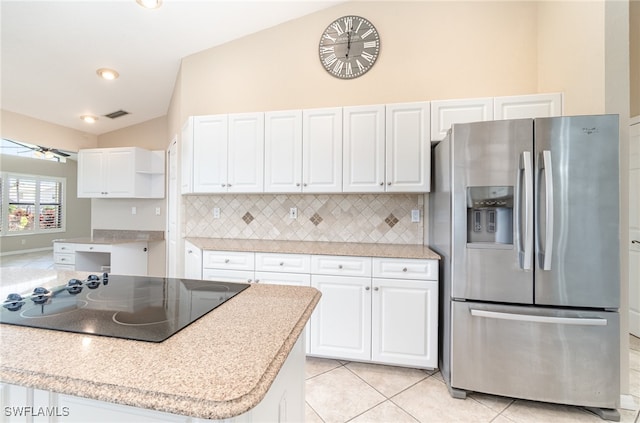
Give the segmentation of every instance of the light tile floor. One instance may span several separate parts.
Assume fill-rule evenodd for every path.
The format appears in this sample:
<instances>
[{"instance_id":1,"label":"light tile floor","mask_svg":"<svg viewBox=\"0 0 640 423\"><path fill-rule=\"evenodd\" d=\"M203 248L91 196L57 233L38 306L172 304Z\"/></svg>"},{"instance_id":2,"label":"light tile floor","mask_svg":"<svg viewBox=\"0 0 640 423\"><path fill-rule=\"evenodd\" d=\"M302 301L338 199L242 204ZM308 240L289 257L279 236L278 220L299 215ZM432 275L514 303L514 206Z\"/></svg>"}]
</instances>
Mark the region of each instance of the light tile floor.
<instances>
[{"instance_id":1,"label":"light tile floor","mask_svg":"<svg viewBox=\"0 0 640 423\"><path fill-rule=\"evenodd\" d=\"M537 423L604 422L600 418L578 407L535 402L476 393L470 394L466 400L452 399L449 394L440 372L309 357L306 364L306 423L373 423L377 422L392 423L446 423L450 422ZM0 267L53 268L53 253L48 251L0 257ZM637 407L640 402L640 339L630 335L630 391ZM621 410L621 422L640 423L640 411Z\"/></svg>"}]
</instances>

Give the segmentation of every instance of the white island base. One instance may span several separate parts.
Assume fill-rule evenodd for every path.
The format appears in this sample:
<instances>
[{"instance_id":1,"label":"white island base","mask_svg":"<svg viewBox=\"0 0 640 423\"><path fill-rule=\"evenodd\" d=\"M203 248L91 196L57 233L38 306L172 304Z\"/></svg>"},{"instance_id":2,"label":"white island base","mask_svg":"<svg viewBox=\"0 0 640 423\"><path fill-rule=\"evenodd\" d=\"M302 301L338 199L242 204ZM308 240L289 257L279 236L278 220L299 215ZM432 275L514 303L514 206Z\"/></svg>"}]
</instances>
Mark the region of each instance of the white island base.
<instances>
[{"instance_id":1,"label":"white island base","mask_svg":"<svg viewBox=\"0 0 640 423\"><path fill-rule=\"evenodd\" d=\"M34 422L65 423L110 422L124 423L135 422L165 422L198 423L208 422L243 423L270 422L304 422L305 386L305 355L304 332L298 339L264 398L257 406L240 415L222 420L211 420L179 415L112 403L9 384L1 384L2 413L0 421L29 423Z\"/></svg>"}]
</instances>

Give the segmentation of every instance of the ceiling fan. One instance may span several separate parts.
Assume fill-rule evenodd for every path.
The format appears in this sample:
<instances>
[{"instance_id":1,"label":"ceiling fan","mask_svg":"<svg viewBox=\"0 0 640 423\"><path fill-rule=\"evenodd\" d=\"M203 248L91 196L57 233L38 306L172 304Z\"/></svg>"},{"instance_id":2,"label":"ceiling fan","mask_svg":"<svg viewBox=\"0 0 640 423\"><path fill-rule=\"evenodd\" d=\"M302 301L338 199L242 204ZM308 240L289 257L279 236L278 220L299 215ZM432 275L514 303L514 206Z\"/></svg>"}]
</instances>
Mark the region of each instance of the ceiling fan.
<instances>
[{"instance_id":1,"label":"ceiling fan","mask_svg":"<svg viewBox=\"0 0 640 423\"><path fill-rule=\"evenodd\" d=\"M52 158L53 156L64 157L70 157L71 154L61 150L55 148L51 148L37 145L26 144L21 142L11 141L14 143L22 147L27 149L32 150L37 154L41 154L48 158Z\"/></svg>"}]
</instances>

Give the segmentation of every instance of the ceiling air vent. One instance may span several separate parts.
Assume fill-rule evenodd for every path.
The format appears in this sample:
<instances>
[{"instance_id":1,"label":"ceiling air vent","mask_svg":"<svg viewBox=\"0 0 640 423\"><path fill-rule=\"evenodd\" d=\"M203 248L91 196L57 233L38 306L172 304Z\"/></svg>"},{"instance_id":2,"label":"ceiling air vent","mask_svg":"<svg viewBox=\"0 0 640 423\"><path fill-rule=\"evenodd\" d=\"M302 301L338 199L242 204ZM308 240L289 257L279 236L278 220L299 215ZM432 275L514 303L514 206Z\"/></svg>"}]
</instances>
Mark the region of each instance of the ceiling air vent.
<instances>
[{"instance_id":1,"label":"ceiling air vent","mask_svg":"<svg viewBox=\"0 0 640 423\"><path fill-rule=\"evenodd\" d=\"M113 119L123 116L127 115L130 113L128 112L123 110L119 110L105 115L103 116Z\"/></svg>"}]
</instances>

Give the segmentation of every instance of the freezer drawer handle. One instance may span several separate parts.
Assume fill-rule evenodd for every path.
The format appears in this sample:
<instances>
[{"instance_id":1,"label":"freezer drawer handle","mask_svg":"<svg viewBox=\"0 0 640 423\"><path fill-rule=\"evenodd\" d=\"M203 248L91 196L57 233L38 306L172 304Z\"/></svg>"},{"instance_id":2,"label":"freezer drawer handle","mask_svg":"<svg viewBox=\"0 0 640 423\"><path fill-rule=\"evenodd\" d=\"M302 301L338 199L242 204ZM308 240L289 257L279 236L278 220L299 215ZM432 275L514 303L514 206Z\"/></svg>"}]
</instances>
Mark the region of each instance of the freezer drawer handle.
<instances>
[{"instance_id":1,"label":"freezer drawer handle","mask_svg":"<svg viewBox=\"0 0 640 423\"><path fill-rule=\"evenodd\" d=\"M599 318L571 318L561 317L543 316L508 313L471 309L471 315L475 317L481 317L506 320L510 320L526 322L559 324L591 326L607 326L607 319Z\"/></svg>"}]
</instances>

